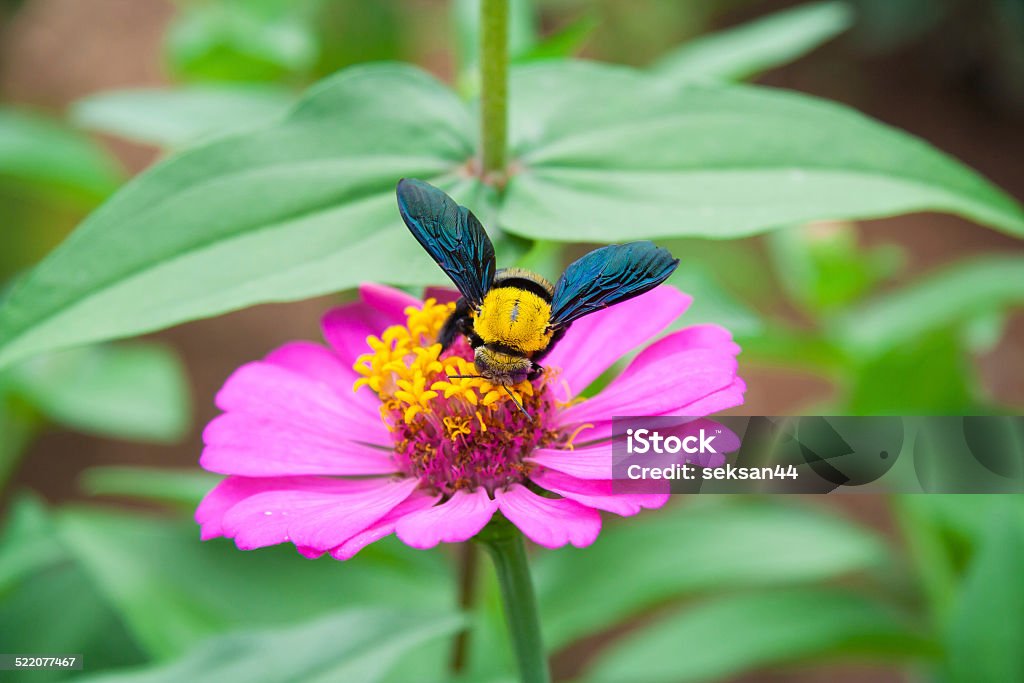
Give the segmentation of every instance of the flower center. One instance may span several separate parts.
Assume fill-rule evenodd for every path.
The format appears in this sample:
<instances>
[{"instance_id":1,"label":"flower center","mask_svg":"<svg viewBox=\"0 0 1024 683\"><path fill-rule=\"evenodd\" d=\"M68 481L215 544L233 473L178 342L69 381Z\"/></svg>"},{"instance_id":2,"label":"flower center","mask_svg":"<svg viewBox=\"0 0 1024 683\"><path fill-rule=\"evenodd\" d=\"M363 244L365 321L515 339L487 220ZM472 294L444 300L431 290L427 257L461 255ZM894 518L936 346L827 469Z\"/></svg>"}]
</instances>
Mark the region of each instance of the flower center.
<instances>
[{"instance_id":1,"label":"flower center","mask_svg":"<svg viewBox=\"0 0 1024 683\"><path fill-rule=\"evenodd\" d=\"M454 303L442 304L429 298L421 308L408 307L406 324L388 327L379 338L373 335L367 339L371 351L357 358L354 368L362 376L355 382L355 390L366 384L381 398L381 418L393 435L396 463L407 475L418 477L427 488L445 495L485 487L489 493L525 479L531 466L523 460L536 448L560 443L566 439L550 425L556 407L545 386L545 376L506 389L481 378L454 378L450 375L477 375L471 347L461 337L443 355L436 337L454 308ZM521 411L508 392L523 406L528 415Z\"/></svg>"}]
</instances>

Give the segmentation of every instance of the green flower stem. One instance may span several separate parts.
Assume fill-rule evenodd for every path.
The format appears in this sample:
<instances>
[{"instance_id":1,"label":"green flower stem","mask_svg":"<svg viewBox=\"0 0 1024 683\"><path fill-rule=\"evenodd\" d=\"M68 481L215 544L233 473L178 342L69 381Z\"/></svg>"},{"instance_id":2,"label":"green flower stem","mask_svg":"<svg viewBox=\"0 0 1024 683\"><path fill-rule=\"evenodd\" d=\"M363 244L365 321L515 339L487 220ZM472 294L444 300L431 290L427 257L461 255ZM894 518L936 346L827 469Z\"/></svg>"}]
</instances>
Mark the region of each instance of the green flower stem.
<instances>
[{"instance_id":1,"label":"green flower stem","mask_svg":"<svg viewBox=\"0 0 1024 683\"><path fill-rule=\"evenodd\" d=\"M477 538L487 549L494 563L500 587L506 620L518 664L521 683L550 683L550 674L541 635L537 604L529 571L523 536L513 525L503 518L496 518Z\"/></svg>"},{"instance_id":2,"label":"green flower stem","mask_svg":"<svg viewBox=\"0 0 1024 683\"><path fill-rule=\"evenodd\" d=\"M480 62L481 66L482 175L494 174L501 178L504 173L506 164L507 113L508 31L508 0L481 0Z\"/></svg>"},{"instance_id":3,"label":"green flower stem","mask_svg":"<svg viewBox=\"0 0 1024 683\"><path fill-rule=\"evenodd\" d=\"M461 544L458 563L459 575L459 607L462 612L469 613L473 610L477 592L478 566L479 550L475 543L466 542ZM464 671L467 662L469 645L470 629L464 629L456 635L453 645L451 668L453 673L458 674Z\"/></svg>"}]
</instances>

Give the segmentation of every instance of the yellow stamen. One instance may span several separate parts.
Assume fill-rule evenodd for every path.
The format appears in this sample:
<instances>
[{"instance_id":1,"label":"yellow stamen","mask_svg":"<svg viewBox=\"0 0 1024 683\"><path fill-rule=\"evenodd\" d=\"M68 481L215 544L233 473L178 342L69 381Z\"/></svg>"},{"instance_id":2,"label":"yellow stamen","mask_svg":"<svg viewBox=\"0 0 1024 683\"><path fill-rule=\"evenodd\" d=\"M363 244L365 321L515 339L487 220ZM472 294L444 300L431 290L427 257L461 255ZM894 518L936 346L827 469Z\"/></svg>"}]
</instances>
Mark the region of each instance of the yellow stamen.
<instances>
[{"instance_id":1,"label":"yellow stamen","mask_svg":"<svg viewBox=\"0 0 1024 683\"><path fill-rule=\"evenodd\" d=\"M471 431L469 424L469 418L449 417L444 417L443 421L449 437L454 441L459 435L470 435Z\"/></svg>"},{"instance_id":2,"label":"yellow stamen","mask_svg":"<svg viewBox=\"0 0 1024 683\"><path fill-rule=\"evenodd\" d=\"M453 303L441 304L429 298L421 308L409 307L405 310L406 325L391 325L378 336L370 336L367 340L370 351L357 357L354 368L360 376L354 383L354 391L367 386L382 399L382 416L399 414L406 424L412 424L420 414L433 412L431 401L439 396L460 401L474 407L490 407L509 397L504 388L479 377L456 378L452 375L478 375L473 362L457 355L441 358L441 345L436 342L439 332L455 307ZM534 388L530 382L525 381L509 390L521 404L524 396L534 396ZM468 420L464 426L444 421L445 427L452 438L468 433ZM482 429L486 430L483 418L477 413ZM437 376L448 376L446 380Z\"/></svg>"},{"instance_id":3,"label":"yellow stamen","mask_svg":"<svg viewBox=\"0 0 1024 683\"><path fill-rule=\"evenodd\" d=\"M563 447L568 450L574 450L574 440L583 429L593 428L595 425L591 423L585 423L576 428L572 434L568 438L565 442Z\"/></svg>"}]
</instances>

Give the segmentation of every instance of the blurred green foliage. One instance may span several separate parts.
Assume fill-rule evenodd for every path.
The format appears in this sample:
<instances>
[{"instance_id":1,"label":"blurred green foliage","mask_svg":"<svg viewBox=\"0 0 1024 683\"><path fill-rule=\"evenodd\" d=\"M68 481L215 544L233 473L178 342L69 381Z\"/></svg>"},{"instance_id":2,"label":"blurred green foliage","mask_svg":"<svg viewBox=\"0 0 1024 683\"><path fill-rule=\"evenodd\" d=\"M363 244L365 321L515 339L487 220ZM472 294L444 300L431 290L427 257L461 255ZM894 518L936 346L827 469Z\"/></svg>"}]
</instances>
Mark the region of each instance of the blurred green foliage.
<instances>
[{"instance_id":1,"label":"blurred green foliage","mask_svg":"<svg viewBox=\"0 0 1024 683\"><path fill-rule=\"evenodd\" d=\"M75 198L90 204L111 194L120 184L122 177L111 157L90 139L44 116L5 108L0 110L0 179L6 182L20 183L23 188Z\"/></svg>"},{"instance_id":2,"label":"blurred green foliage","mask_svg":"<svg viewBox=\"0 0 1024 683\"><path fill-rule=\"evenodd\" d=\"M294 97L287 88L265 84L219 85L211 86L203 84L169 89L141 89L105 92L77 101L70 112L71 121L88 130L108 133L138 142L170 148L180 147L228 132L259 126L281 118L294 102Z\"/></svg>"},{"instance_id":3,"label":"blurred green foliage","mask_svg":"<svg viewBox=\"0 0 1024 683\"><path fill-rule=\"evenodd\" d=\"M265 81L309 73L316 63L319 47L314 28L314 4L308 1L264 0L223 0L186 4L167 36L167 55L171 68L178 74L191 79L216 80Z\"/></svg>"},{"instance_id":4,"label":"blurred green foliage","mask_svg":"<svg viewBox=\"0 0 1024 683\"><path fill-rule=\"evenodd\" d=\"M739 0L712 3L512 1L512 147L518 171L502 193L465 172L476 149L476 2L458 0L433 12L423 3L340 0L207 0L181 3L163 47L173 86L92 94L72 107L67 121L18 108L0 110L0 279L12 282L0 309L0 455L0 485L6 483L31 439L51 424L109 437L167 442L186 433L190 409L180 364L165 348L149 343L63 348L128 336L266 301L295 300L379 279L406 285L437 284L438 273L395 222L391 191L399 175L427 177L472 207L495 237L500 258L555 275L578 243L656 237L685 259L672 283L696 297L681 325L712 321L732 329L744 349L743 362L800 368L832 381L836 413L966 413L1014 410L985 394L971 360L999 342L1007 315L1024 300L1024 260L996 254L944 266L906 284L903 253L891 246L866 248L854 219L925 209L954 212L1020 237L1024 216L1018 203L953 159L917 139L834 103L739 83L816 49L848 28L878 48L910 42L954 15L955 2L813 2L718 33L706 32L721 12L749 7ZM715 498L612 524L591 549L538 553L535 566L547 641L554 655L602 639L579 673L585 681L712 681L756 670L851 658L891 663L948 683L1020 681L1024 508L1016 497L926 497L893 501L905 545L815 508L777 500ZM414 552L391 539L371 546L350 562L301 561L289 546L241 554L224 540L200 544L188 515L214 479L205 473L130 466L89 469L80 488L108 505L53 505L11 489L0 547L0 650L83 652L90 681L267 680L446 681L450 637L464 626L471 630L470 663L460 682L498 683L512 667L495 586L487 575L468 621L455 614L450 559L442 551ZM159 146L168 156L129 185L107 150L81 128ZM418 59L456 83L452 88L408 65L366 66L333 73L362 61ZM1020 17L999 0L981 5L1011 37ZM565 61L581 53L643 68ZM60 680L62 672L32 672L9 680ZM1013 40L994 42L1012 74ZM109 504L111 497L154 508L144 513ZM73 237L23 275L83 219Z\"/></svg>"},{"instance_id":5,"label":"blurred green foliage","mask_svg":"<svg viewBox=\"0 0 1024 683\"><path fill-rule=\"evenodd\" d=\"M816 588L743 593L695 605L686 611L639 629L601 655L586 681L670 683L721 679L759 667L795 661L812 661L822 658L861 657L906 659L936 650L926 638L916 633L908 618L879 602L846 592ZM663 655L679 647L684 642L686 647L679 660Z\"/></svg>"},{"instance_id":6,"label":"blurred green foliage","mask_svg":"<svg viewBox=\"0 0 1024 683\"><path fill-rule=\"evenodd\" d=\"M745 24L737 28L689 41L660 58L653 67L660 76L677 83L691 81L740 80L795 60L846 30L852 25L853 14L848 4L842 2L829 1L800 5Z\"/></svg>"},{"instance_id":7,"label":"blurred green foliage","mask_svg":"<svg viewBox=\"0 0 1024 683\"><path fill-rule=\"evenodd\" d=\"M473 116L453 92L420 70L395 64L352 68L315 86L280 123L200 144L153 167L86 220L73 239L57 249L14 287L0 316L0 364L42 351L140 333L262 302L298 299L350 287L373 278L406 285L439 283L437 269L394 220L391 195L395 176L425 177L460 200L481 190L481 181L462 172L474 155ZM779 226L827 215L849 218L928 208L957 212L1015 235L1024 233L1024 213L1014 201L973 172L916 139L833 104L750 86L700 85L672 88L655 77L617 67L562 60L512 69L510 149L523 169L513 175L494 209L492 226L522 238L579 242L691 236L728 238L774 230ZM131 240L139 225L146 225L152 240ZM218 268L230 253L232 269ZM818 151L826 144L831 151L824 160Z\"/></svg>"}]
</instances>

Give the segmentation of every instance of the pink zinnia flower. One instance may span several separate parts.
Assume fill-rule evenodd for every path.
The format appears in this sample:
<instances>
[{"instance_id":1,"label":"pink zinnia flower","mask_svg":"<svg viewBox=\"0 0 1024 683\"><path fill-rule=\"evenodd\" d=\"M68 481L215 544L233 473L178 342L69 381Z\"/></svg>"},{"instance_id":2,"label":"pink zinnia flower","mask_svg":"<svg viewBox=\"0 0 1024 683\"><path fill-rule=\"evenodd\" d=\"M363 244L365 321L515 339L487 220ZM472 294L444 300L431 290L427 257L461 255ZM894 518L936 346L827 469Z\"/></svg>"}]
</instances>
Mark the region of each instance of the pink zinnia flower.
<instances>
[{"instance_id":1,"label":"pink zinnia flower","mask_svg":"<svg viewBox=\"0 0 1024 683\"><path fill-rule=\"evenodd\" d=\"M703 416L741 403L745 385L736 374L739 348L726 330L710 324L678 330L649 345L599 395L583 400L577 395L626 354L654 338L686 309L692 299L667 285L577 321L544 361L547 370L541 378L512 388L533 418L523 415L504 392L482 379L453 379L451 374L475 374L471 351L462 339L442 357L435 335L454 305L429 298L425 303L390 287L362 286L360 301L329 311L322 323L328 346L302 341L290 343L231 374L215 401L224 412L205 429L202 467L228 476L205 497L195 514L204 539L227 536L243 551L290 541L308 558L328 554L346 560L370 543L393 533L411 547L430 548L441 542L461 542L475 536L498 510L534 542L547 547L591 545L601 529L600 510L626 516L664 505L669 494L612 494L610 428L613 415L670 415Z\"/></svg>"}]
</instances>

